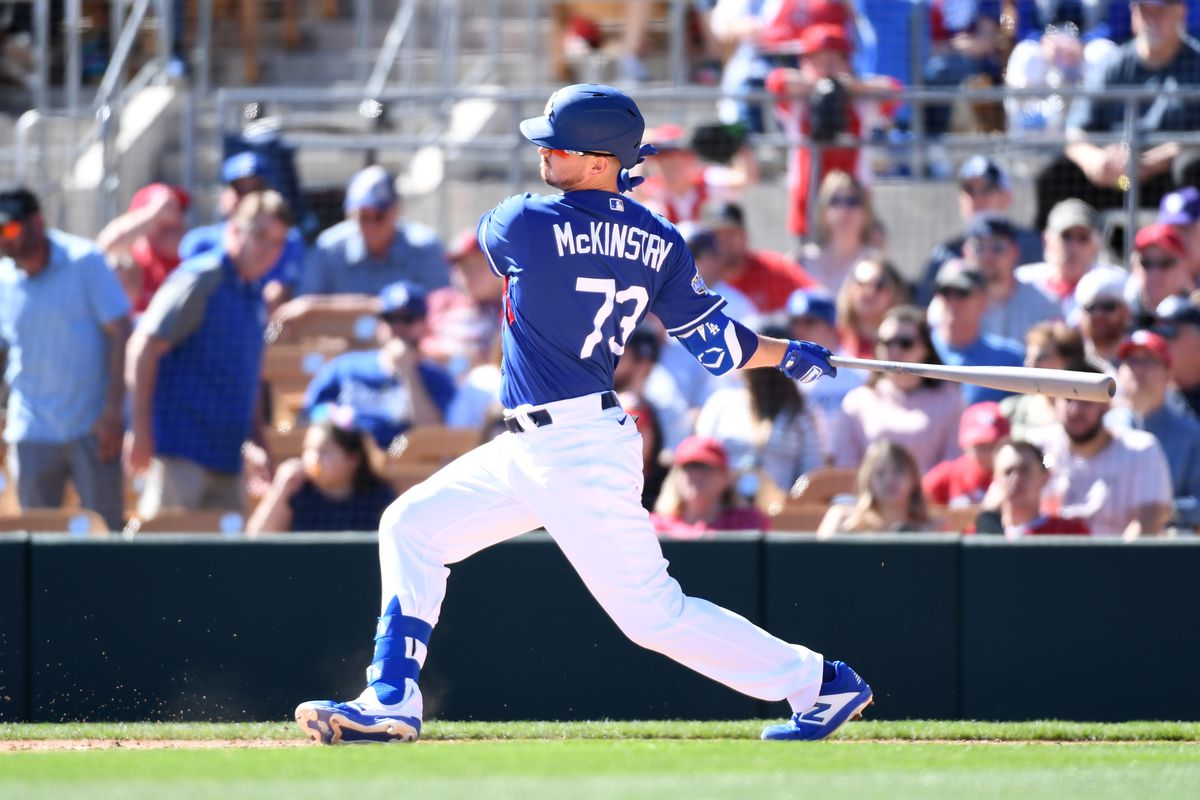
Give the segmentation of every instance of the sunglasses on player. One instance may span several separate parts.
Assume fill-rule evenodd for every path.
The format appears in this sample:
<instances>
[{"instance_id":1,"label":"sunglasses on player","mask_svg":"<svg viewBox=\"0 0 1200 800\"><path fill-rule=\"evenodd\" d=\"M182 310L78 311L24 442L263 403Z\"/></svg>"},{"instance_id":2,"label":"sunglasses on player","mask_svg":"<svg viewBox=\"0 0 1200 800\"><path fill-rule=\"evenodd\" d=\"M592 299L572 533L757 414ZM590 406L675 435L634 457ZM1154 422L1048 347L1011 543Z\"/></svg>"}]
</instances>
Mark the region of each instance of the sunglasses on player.
<instances>
[{"instance_id":1,"label":"sunglasses on player","mask_svg":"<svg viewBox=\"0 0 1200 800\"><path fill-rule=\"evenodd\" d=\"M573 150L558 148L552 148L552 152L555 152L567 155L582 156L589 156L612 157L613 154L609 153L594 151L589 151Z\"/></svg>"}]
</instances>

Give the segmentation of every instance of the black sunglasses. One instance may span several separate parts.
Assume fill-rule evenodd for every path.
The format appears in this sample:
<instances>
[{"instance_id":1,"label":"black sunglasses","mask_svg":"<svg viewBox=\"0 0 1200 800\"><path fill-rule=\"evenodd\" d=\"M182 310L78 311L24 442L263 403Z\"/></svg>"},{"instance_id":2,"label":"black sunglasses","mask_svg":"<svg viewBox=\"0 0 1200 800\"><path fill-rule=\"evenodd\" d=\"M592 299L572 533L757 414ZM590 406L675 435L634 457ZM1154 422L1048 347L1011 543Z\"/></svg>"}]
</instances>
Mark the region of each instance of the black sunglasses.
<instances>
[{"instance_id":1,"label":"black sunglasses","mask_svg":"<svg viewBox=\"0 0 1200 800\"><path fill-rule=\"evenodd\" d=\"M897 336L887 339L878 339L876 343L878 346L886 349L894 347L899 349L906 350L913 348L917 344L917 339L912 337Z\"/></svg>"},{"instance_id":2,"label":"black sunglasses","mask_svg":"<svg viewBox=\"0 0 1200 800\"><path fill-rule=\"evenodd\" d=\"M938 296L948 299L962 300L968 298L972 293L965 289L953 287L944 287L937 290Z\"/></svg>"},{"instance_id":3,"label":"black sunglasses","mask_svg":"<svg viewBox=\"0 0 1200 800\"><path fill-rule=\"evenodd\" d=\"M836 195L830 198L829 203L830 207L856 208L862 206L862 198L854 195Z\"/></svg>"},{"instance_id":4,"label":"black sunglasses","mask_svg":"<svg viewBox=\"0 0 1200 800\"><path fill-rule=\"evenodd\" d=\"M1116 312L1119 308L1121 304L1115 300L1101 300L1085 305L1083 310L1088 314L1101 313L1110 314Z\"/></svg>"},{"instance_id":5,"label":"black sunglasses","mask_svg":"<svg viewBox=\"0 0 1200 800\"><path fill-rule=\"evenodd\" d=\"M1173 268L1179 261L1174 258L1152 259L1142 258L1140 262L1143 268L1147 270L1167 270Z\"/></svg>"}]
</instances>

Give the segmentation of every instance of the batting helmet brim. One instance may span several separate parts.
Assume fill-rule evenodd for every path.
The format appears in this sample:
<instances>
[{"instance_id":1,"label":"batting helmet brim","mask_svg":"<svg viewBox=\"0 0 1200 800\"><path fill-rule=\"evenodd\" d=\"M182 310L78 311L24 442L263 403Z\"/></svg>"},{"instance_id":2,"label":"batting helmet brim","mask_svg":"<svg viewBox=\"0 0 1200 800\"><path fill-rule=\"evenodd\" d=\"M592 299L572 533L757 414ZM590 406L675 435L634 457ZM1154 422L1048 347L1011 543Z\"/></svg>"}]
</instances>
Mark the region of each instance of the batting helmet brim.
<instances>
[{"instance_id":1,"label":"batting helmet brim","mask_svg":"<svg viewBox=\"0 0 1200 800\"><path fill-rule=\"evenodd\" d=\"M571 149L569 143L555 136L554 128L548 116L540 116L523 120L519 126L520 131L524 137L532 143L547 147L561 149Z\"/></svg>"}]
</instances>

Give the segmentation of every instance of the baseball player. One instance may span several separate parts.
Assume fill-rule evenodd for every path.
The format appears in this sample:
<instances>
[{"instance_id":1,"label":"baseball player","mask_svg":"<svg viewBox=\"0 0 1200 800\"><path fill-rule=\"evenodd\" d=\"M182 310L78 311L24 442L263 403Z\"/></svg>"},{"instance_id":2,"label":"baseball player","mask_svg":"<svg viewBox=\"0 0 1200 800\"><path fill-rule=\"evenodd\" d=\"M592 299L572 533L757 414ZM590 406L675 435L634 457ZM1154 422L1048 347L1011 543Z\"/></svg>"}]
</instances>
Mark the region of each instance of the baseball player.
<instances>
[{"instance_id":1,"label":"baseball player","mask_svg":"<svg viewBox=\"0 0 1200 800\"><path fill-rule=\"evenodd\" d=\"M541 178L562 194L512 196L482 216L476 233L494 273L505 281L502 396L507 432L460 458L399 498L382 516L379 541L383 598L366 689L353 702L311 701L298 705L295 718L312 740L322 743L416 740L424 714L418 677L446 589L448 566L494 544L544 525L599 603L629 638L753 698L788 701L794 713L789 722L765 728L764 739L822 739L871 703L872 689L847 665L772 636L744 618L704 600L687 596L671 576L641 499L642 439L612 390L613 371L628 336L650 310L708 371L719 375L738 368L778 368L791 378L808 381L837 372L828 362L829 351L813 343L760 337L723 313L724 300L707 290L679 233L668 221L621 194L636 182L627 171L655 151L642 143L644 120L632 98L612 87L586 84L568 86L551 95L543 116L522 121L521 134L538 146Z\"/></svg>"}]
</instances>

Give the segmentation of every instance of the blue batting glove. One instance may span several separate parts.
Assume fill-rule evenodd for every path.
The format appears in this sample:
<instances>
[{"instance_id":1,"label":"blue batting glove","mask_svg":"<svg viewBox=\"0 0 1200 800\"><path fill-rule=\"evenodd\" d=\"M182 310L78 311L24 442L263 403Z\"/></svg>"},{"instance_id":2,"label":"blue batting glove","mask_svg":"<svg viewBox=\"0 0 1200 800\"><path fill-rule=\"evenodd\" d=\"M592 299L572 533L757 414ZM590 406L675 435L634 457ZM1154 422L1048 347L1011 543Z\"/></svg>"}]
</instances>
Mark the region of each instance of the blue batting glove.
<instances>
[{"instance_id":1,"label":"blue batting glove","mask_svg":"<svg viewBox=\"0 0 1200 800\"><path fill-rule=\"evenodd\" d=\"M832 353L828 349L813 342L792 340L788 344L787 351L777 368L790 378L806 383L814 381L823 375L835 377L838 371L828 360Z\"/></svg>"},{"instance_id":2,"label":"blue batting glove","mask_svg":"<svg viewBox=\"0 0 1200 800\"><path fill-rule=\"evenodd\" d=\"M641 176L632 176L628 169L622 168L618 175L617 185L619 193L625 193L630 191L643 183L645 178ZM635 166L644 162L646 157L657 154L657 148L652 144L645 144L640 147L637 161L635 162Z\"/></svg>"}]
</instances>

